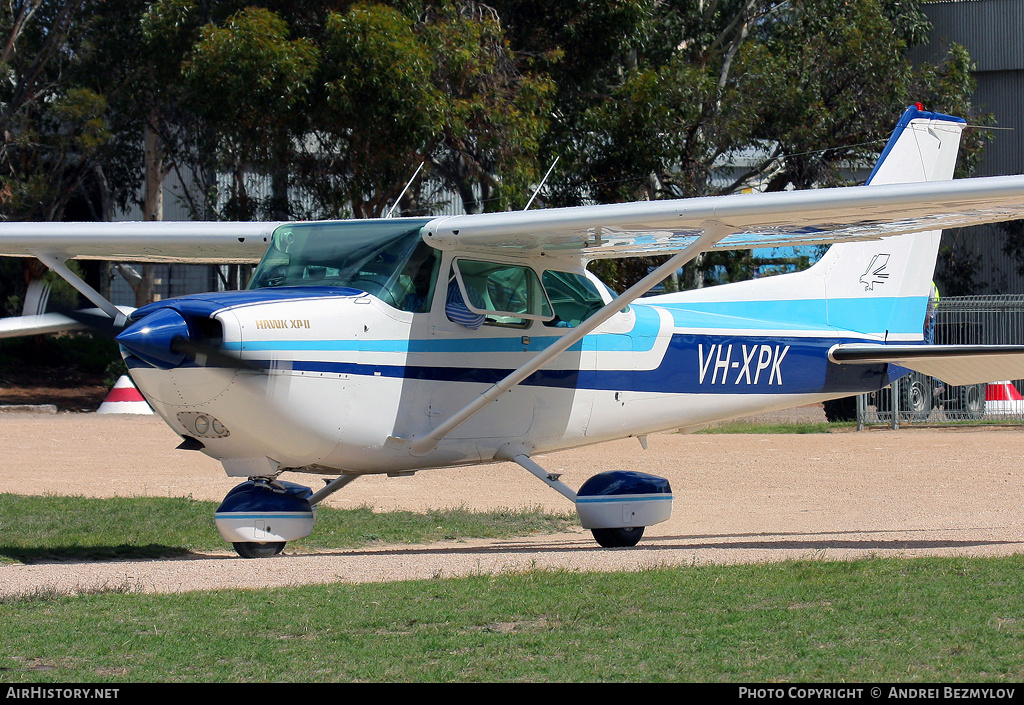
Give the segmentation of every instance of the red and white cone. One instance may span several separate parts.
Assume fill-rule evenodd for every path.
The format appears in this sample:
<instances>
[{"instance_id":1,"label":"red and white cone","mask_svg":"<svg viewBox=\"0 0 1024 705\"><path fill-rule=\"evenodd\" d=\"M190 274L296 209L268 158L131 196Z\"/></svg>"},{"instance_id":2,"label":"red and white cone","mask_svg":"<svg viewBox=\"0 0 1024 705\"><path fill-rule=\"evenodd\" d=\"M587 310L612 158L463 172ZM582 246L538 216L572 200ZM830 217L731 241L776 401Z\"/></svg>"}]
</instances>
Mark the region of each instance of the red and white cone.
<instances>
[{"instance_id":1,"label":"red and white cone","mask_svg":"<svg viewBox=\"0 0 1024 705\"><path fill-rule=\"evenodd\" d=\"M128 376L124 375L119 378L110 392L98 409L96 413L143 414L153 414L154 412Z\"/></svg>"},{"instance_id":2,"label":"red and white cone","mask_svg":"<svg viewBox=\"0 0 1024 705\"><path fill-rule=\"evenodd\" d=\"M990 415L1011 414L1024 414L1024 398L1010 381L1002 381L988 384L986 388L986 414Z\"/></svg>"}]
</instances>

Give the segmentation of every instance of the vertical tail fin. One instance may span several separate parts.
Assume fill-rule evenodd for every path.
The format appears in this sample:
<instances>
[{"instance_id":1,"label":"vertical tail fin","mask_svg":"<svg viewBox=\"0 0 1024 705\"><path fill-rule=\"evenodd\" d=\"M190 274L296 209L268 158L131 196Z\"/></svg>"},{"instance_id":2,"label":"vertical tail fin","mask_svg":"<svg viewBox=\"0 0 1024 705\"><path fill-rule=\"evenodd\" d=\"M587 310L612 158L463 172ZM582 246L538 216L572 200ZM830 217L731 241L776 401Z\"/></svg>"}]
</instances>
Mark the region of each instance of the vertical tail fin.
<instances>
[{"instance_id":1,"label":"vertical tail fin","mask_svg":"<svg viewBox=\"0 0 1024 705\"><path fill-rule=\"evenodd\" d=\"M941 231L934 231L888 238L878 241L835 244L814 267L824 279L829 324L836 327L880 336L889 341L916 341L922 339L924 321ZM966 123L963 119L922 110L919 105L909 107L902 116L867 182L869 186L875 185L947 180L952 178L959 148L961 132Z\"/></svg>"}]
</instances>

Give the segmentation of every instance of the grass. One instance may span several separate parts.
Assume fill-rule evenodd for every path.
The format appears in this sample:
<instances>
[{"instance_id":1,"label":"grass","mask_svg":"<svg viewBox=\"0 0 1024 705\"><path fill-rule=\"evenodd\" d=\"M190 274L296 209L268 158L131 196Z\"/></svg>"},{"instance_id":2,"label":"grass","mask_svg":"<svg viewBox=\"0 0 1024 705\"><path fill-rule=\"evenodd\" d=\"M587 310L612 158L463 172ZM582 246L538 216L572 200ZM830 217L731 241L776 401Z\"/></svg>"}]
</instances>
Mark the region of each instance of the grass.
<instances>
[{"instance_id":1,"label":"grass","mask_svg":"<svg viewBox=\"0 0 1024 705\"><path fill-rule=\"evenodd\" d=\"M94 499L77 497L0 494L0 563L15 561L152 558L179 556L191 552L229 549L214 527L213 518L217 503L198 501L188 498L128 498ZM461 510L432 511L427 513L403 512L375 513L366 508L346 510L319 507L315 530L310 537L289 543L289 551L308 551L323 548L356 547L373 543L418 543L465 538L491 538L561 531L578 523L574 514L552 515L535 510L476 512Z\"/></svg>"},{"instance_id":2,"label":"grass","mask_svg":"<svg viewBox=\"0 0 1024 705\"><path fill-rule=\"evenodd\" d=\"M848 562L799 561L776 564L663 568L624 573L590 573L542 570L461 578L359 585L335 584L256 590L226 590L164 595L142 593L130 578L101 590L66 594L42 587L30 593L0 598L0 679L5 683L304 682L876 682L1020 682L1024 676L1024 556L1001 558L868 559ZM212 525L213 504L186 499L92 499L0 495L0 555L9 561L163 555L225 547ZM325 510L305 548L468 536L503 536L561 529L573 519L536 513L372 514L369 510Z\"/></svg>"},{"instance_id":3,"label":"grass","mask_svg":"<svg viewBox=\"0 0 1024 705\"><path fill-rule=\"evenodd\" d=\"M806 434L841 433L856 430L857 422L794 422L770 423L751 421L725 421L694 432L698 434ZM912 428L916 427L968 429L976 427L1024 427L1024 421L1011 418L1007 419L951 420L946 419L919 421L900 420L900 428ZM888 427L892 422L884 420L876 420L866 423L866 427Z\"/></svg>"},{"instance_id":4,"label":"grass","mask_svg":"<svg viewBox=\"0 0 1024 705\"><path fill-rule=\"evenodd\" d=\"M1021 682L1024 672L1020 643L1024 635L1024 557L989 559L871 559L852 562L804 562L743 566L702 566L603 574L545 571L369 585L339 584L253 591L237 590L153 596L124 590L74 596L32 595L0 603L3 637L0 641L0 675L6 683L259 682L692 682Z\"/></svg>"}]
</instances>

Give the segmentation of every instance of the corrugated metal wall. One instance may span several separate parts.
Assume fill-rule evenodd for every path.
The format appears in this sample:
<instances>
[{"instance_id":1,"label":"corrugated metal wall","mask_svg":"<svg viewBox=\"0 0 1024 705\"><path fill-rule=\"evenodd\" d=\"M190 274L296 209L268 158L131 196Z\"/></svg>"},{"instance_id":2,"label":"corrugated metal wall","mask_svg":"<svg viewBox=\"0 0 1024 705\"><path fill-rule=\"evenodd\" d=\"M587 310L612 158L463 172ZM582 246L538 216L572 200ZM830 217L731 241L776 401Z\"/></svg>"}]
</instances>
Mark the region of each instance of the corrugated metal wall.
<instances>
[{"instance_id":1,"label":"corrugated metal wall","mask_svg":"<svg viewBox=\"0 0 1024 705\"><path fill-rule=\"evenodd\" d=\"M1024 29L1024 4L1019 0L946 0L923 3L921 8L933 25L931 44L912 50L912 59L934 61L941 59L950 43L954 42L966 46L979 72L1014 70L1024 68L1024 45L1020 42Z\"/></svg>"},{"instance_id":2,"label":"corrugated metal wall","mask_svg":"<svg viewBox=\"0 0 1024 705\"><path fill-rule=\"evenodd\" d=\"M913 61L941 62L952 42L966 47L976 67L977 88L972 102L980 112L993 115L998 129L994 130L981 163L974 176L989 176L1024 173L1024 21L1024 0L949 0L925 3L921 7L932 23L931 40L926 46L914 48L910 55ZM952 248L959 263L973 270L974 288L954 292L958 294L1024 294L1024 263L1005 252L1006 235L993 225L945 232L942 245ZM960 274L947 270L940 261L937 273L937 280L962 281Z\"/></svg>"}]
</instances>

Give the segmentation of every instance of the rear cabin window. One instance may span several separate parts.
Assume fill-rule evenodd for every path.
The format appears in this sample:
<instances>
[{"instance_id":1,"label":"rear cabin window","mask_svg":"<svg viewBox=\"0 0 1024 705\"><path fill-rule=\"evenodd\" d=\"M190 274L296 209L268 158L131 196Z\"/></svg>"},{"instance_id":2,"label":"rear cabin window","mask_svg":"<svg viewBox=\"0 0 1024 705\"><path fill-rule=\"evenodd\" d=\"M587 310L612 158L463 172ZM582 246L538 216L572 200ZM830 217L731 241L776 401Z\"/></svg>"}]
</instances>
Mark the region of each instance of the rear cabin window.
<instances>
[{"instance_id":1,"label":"rear cabin window","mask_svg":"<svg viewBox=\"0 0 1024 705\"><path fill-rule=\"evenodd\" d=\"M562 327L575 327L588 318L605 305L597 288L591 280L581 274L548 270L543 273L542 281L554 311L554 318L545 322L545 326Z\"/></svg>"}]
</instances>

